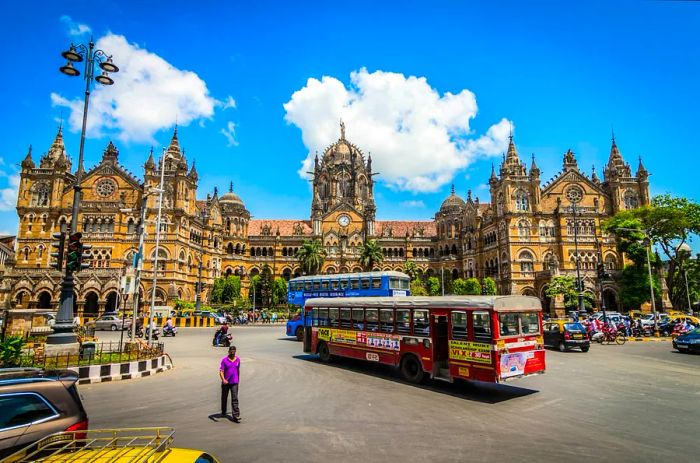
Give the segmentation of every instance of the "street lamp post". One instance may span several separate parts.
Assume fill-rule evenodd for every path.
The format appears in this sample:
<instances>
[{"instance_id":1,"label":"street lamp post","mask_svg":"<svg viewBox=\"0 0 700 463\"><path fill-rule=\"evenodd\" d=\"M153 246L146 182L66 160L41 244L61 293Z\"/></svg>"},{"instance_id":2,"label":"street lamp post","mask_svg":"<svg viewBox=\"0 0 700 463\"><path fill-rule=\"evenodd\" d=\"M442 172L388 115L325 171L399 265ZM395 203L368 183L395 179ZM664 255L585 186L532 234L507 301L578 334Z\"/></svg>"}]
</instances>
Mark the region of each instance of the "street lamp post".
<instances>
[{"instance_id":1,"label":"street lamp post","mask_svg":"<svg viewBox=\"0 0 700 463\"><path fill-rule=\"evenodd\" d=\"M157 287L158 264L160 241L160 235L162 212L162 204L164 189L164 180L165 164L166 158L170 157L164 148L161 161L161 172L160 185L157 191L159 195L159 199L156 226L156 239L153 263L153 273L151 299L151 304L149 313L148 332L148 343L150 344L152 340L153 332L152 326L154 317L156 291Z\"/></svg>"},{"instance_id":2,"label":"street lamp post","mask_svg":"<svg viewBox=\"0 0 700 463\"><path fill-rule=\"evenodd\" d=\"M688 279L687 274L687 268L683 268L684 275L685 285L688 307L688 313L692 314L692 306L691 299L689 291ZM683 243L679 250L679 255L681 252L689 254L688 255L689 260L692 251L690 247L687 243Z\"/></svg>"},{"instance_id":3,"label":"street lamp post","mask_svg":"<svg viewBox=\"0 0 700 463\"><path fill-rule=\"evenodd\" d=\"M119 68L112 62L112 56L101 50L95 50L95 45L92 38L88 45L78 44L71 44L69 49L61 54L68 62L60 68L61 72L72 77L78 76L82 73L72 65L75 63L85 61L84 71L85 91L82 124L78 163L75 181L73 187L74 194L73 198L70 233L76 233L78 226L78 216L81 197L81 184L83 173L84 146L89 102L90 90L94 80L103 85L112 85L114 82L108 74L118 72ZM72 270L66 267L64 276L61 283L60 305L53 334L47 336L47 344L59 345L76 343L77 339L73 329L73 312L75 283ZM102 69L102 73L95 78L95 63Z\"/></svg>"},{"instance_id":4,"label":"street lamp post","mask_svg":"<svg viewBox=\"0 0 700 463\"><path fill-rule=\"evenodd\" d=\"M202 276L203 260L204 235L205 233L205 227L207 216L207 212L206 207L202 211L201 217L202 219L202 242L200 243L200 247L198 271L198 280L196 294L196 310L199 312L201 308Z\"/></svg>"},{"instance_id":5,"label":"street lamp post","mask_svg":"<svg viewBox=\"0 0 700 463\"><path fill-rule=\"evenodd\" d=\"M575 256L578 296L577 294L578 304L578 310L579 314L586 312L584 303L583 294L583 283L580 276L580 257L578 249L578 226L576 205L576 201L572 201L572 209L574 220L574 238Z\"/></svg>"}]
</instances>

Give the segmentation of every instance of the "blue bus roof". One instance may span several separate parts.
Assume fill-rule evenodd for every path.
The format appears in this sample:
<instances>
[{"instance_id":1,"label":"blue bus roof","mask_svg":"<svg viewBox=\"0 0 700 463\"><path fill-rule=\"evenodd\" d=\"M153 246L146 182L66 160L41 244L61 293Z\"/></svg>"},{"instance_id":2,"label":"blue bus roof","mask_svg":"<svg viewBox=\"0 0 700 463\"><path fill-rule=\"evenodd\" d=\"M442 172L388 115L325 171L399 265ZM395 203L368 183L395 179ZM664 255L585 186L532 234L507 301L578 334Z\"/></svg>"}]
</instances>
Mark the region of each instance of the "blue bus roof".
<instances>
[{"instance_id":1,"label":"blue bus roof","mask_svg":"<svg viewBox=\"0 0 700 463\"><path fill-rule=\"evenodd\" d=\"M329 274L311 275L298 277L288 280L291 282L307 281L312 280L331 279L344 278L342 279L368 277L378 277L385 276L403 278L409 279L408 274L396 271L380 271L376 272L347 273L339 274Z\"/></svg>"}]
</instances>

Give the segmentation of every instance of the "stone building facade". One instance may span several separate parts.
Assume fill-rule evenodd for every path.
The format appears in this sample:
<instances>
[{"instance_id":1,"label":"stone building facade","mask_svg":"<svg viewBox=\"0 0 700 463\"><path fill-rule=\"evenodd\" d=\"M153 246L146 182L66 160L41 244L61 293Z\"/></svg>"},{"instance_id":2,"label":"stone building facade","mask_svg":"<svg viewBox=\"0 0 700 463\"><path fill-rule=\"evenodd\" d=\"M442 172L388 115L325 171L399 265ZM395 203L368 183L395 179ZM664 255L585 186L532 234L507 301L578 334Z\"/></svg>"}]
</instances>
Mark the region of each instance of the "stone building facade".
<instances>
[{"instance_id":1,"label":"stone building facade","mask_svg":"<svg viewBox=\"0 0 700 463\"><path fill-rule=\"evenodd\" d=\"M142 204L146 205L145 261L140 288L143 303L150 304L158 196L148 193L158 187L162 166L165 177L156 304L172 303L175 299L194 300L200 260L205 288L202 295L204 301L215 278L228 274L241 275L246 289L251 278L268 265L274 275L288 279L302 273L294 255L305 240L320 239L328 253L322 273L360 272L359 253L365 239L377 239L385 258L376 270L401 270L409 259L425 272L437 276L494 278L501 294L530 294L544 298L543 286L556 274L574 275L577 257L586 288L598 301L601 297L596 284L597 243L601 245L604 265L614 273L624 265L612 238L601 233L600 222L619 210L649 203L648 173L641 162L634 176L613 140L609 159L601 180L594 171L590 177L581 172L571 150L563 156L563 170L543 185L533 156L529 170L519 156L512 138L499 169L491 169L489 202L481 202L469 192L464 200L452 190L432 220L416 221L376 220L372 160L347 139L341 122L341 137L315 158L310 218L296 220L254 219L232 187L222 196L216 189L204 199L197 199L198 174L194 163L189 165L175 130L168 148L157 161L150 152L141 180L120 165L118 150L110 141L100 162L82 175L82 199L78 225L86 243L92 244L92 267L76 275L76 310L90 316L115 308L120 276L131 261L139 243L137 234ZM14 259L2 278L0 293L6 307L56 308L59 299L61 274L49 268L51 234L65 229L70 220L75 177L60 129L47 153L35 164L31 147L22 163L17 209L19 220ZM609 306L616 306L617 288L614 281L605 283L604 296ZM574 244L574 223L578 228L578 241Z\"/></svg>"}]
</instances>

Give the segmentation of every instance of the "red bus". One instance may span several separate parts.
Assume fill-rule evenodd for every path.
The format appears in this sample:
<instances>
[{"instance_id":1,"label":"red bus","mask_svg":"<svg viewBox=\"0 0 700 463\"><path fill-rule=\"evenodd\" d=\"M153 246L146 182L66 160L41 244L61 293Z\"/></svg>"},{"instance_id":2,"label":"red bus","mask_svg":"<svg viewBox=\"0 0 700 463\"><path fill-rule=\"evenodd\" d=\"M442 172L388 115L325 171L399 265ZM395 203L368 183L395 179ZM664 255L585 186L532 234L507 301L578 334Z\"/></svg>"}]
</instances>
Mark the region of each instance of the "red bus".
<instances>
[{"instance_id":1,"label":"red bus","mask_svg":"<svg viewBox=\"0 0 700 463\"><path fill-rule=\"evenodd\" d=\"M404 297L317 298L306 300L305 310L311 326L306 326L304 336L304 352L318 354L323 362L329 362L333 356L354 358L396 366L407 381L417 383L427 375L432 378L452 382L456 379L475 380L496 383L545 372L545 354L542 333L542 314L539 298L524 296L455 296L433 297L408 296Z\"/></svg>"}]
</instances>

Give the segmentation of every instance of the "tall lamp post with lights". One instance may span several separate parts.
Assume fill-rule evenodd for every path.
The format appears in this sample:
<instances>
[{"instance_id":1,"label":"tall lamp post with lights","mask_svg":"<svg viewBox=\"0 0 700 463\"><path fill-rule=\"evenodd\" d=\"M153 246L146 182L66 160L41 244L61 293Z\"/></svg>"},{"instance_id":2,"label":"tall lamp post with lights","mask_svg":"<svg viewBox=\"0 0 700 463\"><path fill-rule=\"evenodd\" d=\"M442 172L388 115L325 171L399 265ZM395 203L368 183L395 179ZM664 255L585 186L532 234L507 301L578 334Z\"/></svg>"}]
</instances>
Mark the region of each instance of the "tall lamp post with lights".
<instances>
[{"instance_id":1,"label":"tall lamp post with lights","mask_svg":"<svg viewBox=\"0 0 700 463\"><path fill-rule=\"evenodd\" d=\"M96 50L92 38L87 46L83 44L71 44L70 48L61 54L68 62L60 68L61 72L72 77L80 76L81 72L73 66L73 63L84 62L85 93L78 163L75 181L73 187L74 192L70 231L71 235L77 235L78 218L81 196L81 184L83 172L84 145L91 86L95 80L102 85L113 85L114 81L108 74L118 72L119 68L113 63L112 56L101 50ZM81 268L73 269L66 266L65 273L61 283L60 305L53 334L47 336L47 344L60 345L77 343L77 338L73 331L74 280L73 273ZM102 72L95 77L95 65L98 65ZM76 240L80 241L80 235ZM80 252L80 244L77 251Z\"/></svg>"},{"instance_id":2,"label":"tall lamp post with lights","mask_svg":"<svg viewBox=\"0 0 700 463\"><path fill-rule=\"evenodd\" d=\"M202 224L202 239L200 245L199 261L198 270L198 279L196 291L196 310L198 313L201 309L202 278L203 262L204 240L206 221L208 216L206 207L206 205L201 214Z\"/></svg>"}]
</instances>

